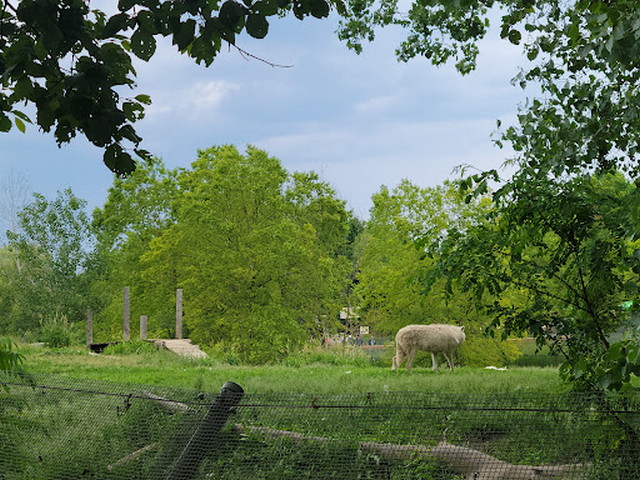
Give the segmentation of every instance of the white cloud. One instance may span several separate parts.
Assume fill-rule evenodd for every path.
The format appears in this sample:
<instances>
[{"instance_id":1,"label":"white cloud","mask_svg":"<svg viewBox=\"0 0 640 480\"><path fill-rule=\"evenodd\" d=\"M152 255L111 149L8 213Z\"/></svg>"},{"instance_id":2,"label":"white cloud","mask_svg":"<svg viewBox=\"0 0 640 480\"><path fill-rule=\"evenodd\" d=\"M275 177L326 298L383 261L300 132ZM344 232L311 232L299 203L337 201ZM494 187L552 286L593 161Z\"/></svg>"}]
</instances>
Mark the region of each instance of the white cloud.
<instances>
[{"instance_id":1,"label":"white cloud","mask_svg":"<svg viewBox=\"0 0 640 480\"><path fill-rule=\"evenodd\" d=\"M194 84L186 84L186 88L173 90L169 89L163 89L152 94L153 102L146 110L149 117L168 116L181 115L192 119L202 119L202 117L210 117L218 115L224 102L240 90L239 84L221 80L214 80L206 82L198 82Z\"/></svg>"},{"instance_id":2,"label":"white cloud","mask_svg":"<svg viewBox=\"0 0 640 480\"><path fill-rule=\"evenodd\" d=\"M397 106L398 96L387 95L385 96L379 96L367 99L363 101L359 102L354 105L354 108L357 112L367 114L373 114L387 111Z\"/></svg>"},{"instance_id":3,"label":"white cloud","mask_svg":"<svg viewBox=\"0 0 640 480\"><path fill-rule=\"evenodd\" d=\"M183 108L190 110L195 110L196 112L213 110L218 108L224 100L232 94L240 89L238 84L233 83L222 80L222 81L199 82L195 84L193 88L187 92L187 99L184 104Z\"/></svg>"},{"instance_id":4,"label":"white cloud","mask_svg":"<svg viewBox=\"0 0 640 480\"><path fill-rule=\"evenodd\" d=\"M321 125L309 125L295 133L262 139L254 144L280 158L288 170L316 171L337 190L340 197L348 200L351 208L361 217L366 217L370 204L371 197L383 184L393 188L405 177L420 186L432 186L454 177L453 169L460 165L470 165L480 170L499 169L510 152L500 150L493 146L489 136L496 123L492 118L453 121L395 122L335 127L329 124Z\"/></svg>"}]
</instances>

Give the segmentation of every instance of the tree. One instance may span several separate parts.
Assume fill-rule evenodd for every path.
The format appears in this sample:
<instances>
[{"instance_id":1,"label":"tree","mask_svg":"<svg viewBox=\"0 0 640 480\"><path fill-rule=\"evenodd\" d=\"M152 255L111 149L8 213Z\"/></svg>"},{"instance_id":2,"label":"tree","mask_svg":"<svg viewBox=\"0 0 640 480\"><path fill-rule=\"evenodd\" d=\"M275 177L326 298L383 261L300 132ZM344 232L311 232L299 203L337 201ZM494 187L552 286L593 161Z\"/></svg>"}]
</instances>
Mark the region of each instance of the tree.
<instances>
[{"instance_id":1,"label":"tree","mask_svg":"<svg viewBox=\"0 0 640 480\"><path fill-rule=\"evenodd\" d=\"M14 302L14 293L18 275L18 271L15 252L14 254L7 245L0 247L0 317L3 321L1 323L0 332L3 334L9 333L11 327L9 319L11 315Z\"/></svg>"},{"instance_id":2,"label":"tree","mask_svg":"<svg viewBox=\"0 0 640 480\"><path fill-rule=\"evenodd\" d=\"M637 177L640 173L637 155L639 138L637 128L640 112L638 103L639 55L640 12L637 2L576 1L562 2L535 0L520 2L486 0L413 2L407 13L401 10L397 1L354 0L348 3L348 10L339 35L353 48L360 52L364 40L374 40L376 28L396 24L407 30L407 36L397 50L398 58L403 61L422 55L438 66L452 60L462 75L471 72L475 67L479 52L478 43L490 31L492 19L498 19L501 37L513 44L522 45L529 63L513 80L523 87L532 82L540 93L523 107L516 126L509 127L498 143L511 142L518 153L517 164L559 175L591 169L609 170L613 167Z\"/></svg>"},{"instance_id":3,"label":"tree","mask_svg":"<svg viewBox=\"0 0 640 480\"><path fill-rule=\"evenodd\" d=\"M320 333L322 316L338 311L340 293L348 279L349 263L342 254L347 240L350 215L330 187L313 173L288 173L277 159L251 146L243 155L232 145L202 150L190 169L167 171L160 165L139 168L127 179L116 179L106 206L94 214L94 226L103 245L106 270L101 288L114 292L103 312L115 326L121 307L120 293L126 284L132 287L132 313L149 315L153 334L168 335L173 334L176 288L184 289L185 333L199 343L217 344L236 353L245 361L262 362L278 358Z\"/></svg>"},{"instance_id":4,"label":"tree","mask_svg":"<svg viewBox=\"0 0 640 480\"><path fill-rule=\"evenodd\" d=\"M96 322L96 336L110 339L121 334L122 294L124 286L131 287L134 300L142 283L141 258L148 252L150 242L175 222L174 204L178 195L177 172L166 168L160 159L154 158L149 161L141 163L135 171L126 177L114 177L104 205L94 210L90 228L97 240L96 246L89 259L91 282L92 304L102 321ZM155 318L150 333L159 337L169 335L169 329L159 327L171 326L172 315L168 308L160 318ZM131 306L132 319L138 315L149 314L135 299Z\"/></svg>"},{"instance_id":5,"label":"tree","mask_svg":"<svg viewBox=\"0 0 640 480\"><path fill-rule=\"evenodd\" d=\"M486 299L485 293L491 293L493 302L483 304L493 318L492 326L503 328L505 334L530 333L537 339L539 345L549 344L552 350L563 355L566 360L563 372L575 385L591 389L620 388L629 381L629 375L640 373L638 349L633 350L624 342L612 351L614 343L613 334L629 320L619 306L627 298L637 296L640 279L640 242L622 234L629 227L628 202L636 193L636 187L620 174L599 174L594 176L586 175L564 180L516 178L510 184L513 197L497 196L498 207L489 213L489 221L479 224L466 232L452 232L442 246L438 272L446 279L460 278L464 289L475 293L478 299ZM506 302L503 293L515 288L523 293L517 302ZM639 227L636 208L635 229Z\"/></svg>"},{"instance_id":6,"label":"tree","mask_svg":"<svg viewBox=\"0 0 640 480\"><path fill-rule=\"evenodd\" d=\"M433 267L433 258L428 255L425 247L444 240L448 229L457 227L464 230L476 223L491 204L485 199L466 204L456 182L447 182L435 187L421 188L404 179L392 192L384 186L374 196L371 217L359 239L357 252L358 284L355 290L369 322L374 325L378 331L391 334L409 323L443 323L464 321L467 326L479 318L465 306L465 302L454 300L446 302L442 290L433 290L431 295L425 295L422 279Z\"/></svg>"},{"instance_id":7,"label":"tree","mask_svg":"<svg viewBox=\"0 0 640 480\"><path fill-rule=\"evenodd\" d=\"M51 318L58 314L65 316L73 322L81 320L87 307L87 285L83 275L88 251L92 247L85 201L77 198L69 188L61 192L57 192L56 199L50 200L39 194L34 194L33 200L19 213L20 225L20 232L8 232L9 246L19 259L21 267L12 285L12 303L10 317L13 331L36 330L42 321Z\"/></svg>"},{"instance_id":8,"label":"tree","mask_svg":"<svg viewBox=\"0 0 640 480\"><path fill-rule=\"evenodd\" d=\"M90 9L88 0L20 0L0 2L0 131L9 131L13 125L23 132L31 120L21 109L20 104L32 105L36 111L35 123L45 132L52 132L59 145L66 143L79 134L85 136L92 144L104 149L104 162L114 172L122 174L133 172L136 163L130 151L140 158L150 159L149 153L140 147L142 140L132 125L144 117L145 107L152 101L146 94L122 97L123 87L135 89L135 71L132 65L132 54L147 62L154 56L158 37L170 37L179 52L209 66L225 44L242 51L235 41L244 31L253 38L265 38L269 29L269 18L291 14L300 19L310 15L318 18L327 17L332 7L342 12L344 8L341 0L314 0L301 2L290 0L226 1L186 0L119 0L117 13L109 15L99 9Z\"/></svg>"},{"instance_id":9,"label":"tree","mask_svg":"<svg viewBox=\"0 0 640 480\"><path fill-rule=\"evenodd\" d=\"M411 324L445 323L464 325L467 338L459 353L465 364L479 366L507 364L519 355L516 347L500 339L486 338L484 334L492 319L484 310L478 308L470 293L461 288L460 281L454 277L444 279L438 277L439 246L447 242L449 230L467 231L482 223L493 206L488 197L481 197L467 203L458 182L446 182L435 187L421 188L404 179L392 192L384 187L373 197L374 205L371 211L371 218L359 239L357 253L358 281L355 292L367 323L372 324L379 334L393 335L402 327ZM513 291L507 291L502 300L512 301L517 298ZM429 288L425 292L425 282Z\"/></svg>"}]
</instances>

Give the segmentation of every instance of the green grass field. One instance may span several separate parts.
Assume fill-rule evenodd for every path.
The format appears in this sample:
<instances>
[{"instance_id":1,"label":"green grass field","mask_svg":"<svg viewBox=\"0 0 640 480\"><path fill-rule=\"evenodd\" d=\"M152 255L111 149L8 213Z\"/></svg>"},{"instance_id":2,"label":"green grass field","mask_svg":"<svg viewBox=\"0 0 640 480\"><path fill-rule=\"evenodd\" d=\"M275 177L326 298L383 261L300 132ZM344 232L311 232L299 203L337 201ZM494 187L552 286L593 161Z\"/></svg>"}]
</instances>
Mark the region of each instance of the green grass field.
<instances>
[{"instance_id":1,"label":"green grass field","mask_svg":"<svg viewBox=\"0 0 640 480\"><path fill-rule=\"evenodd\" d=\"M26 357L25 369L34 374L51 374L135 384L158 385L191 389L209 392L218 390L227 381L237 382L248 392L256 393L279 392L295 392L324 394L393 391L409 391L455 393L516 392L557 392L566 389L559 377L557 368L515 367L502 371L465 367L451 371L443 368L436 373L427 367L417 367L410 373L403 369L394 373L383 363L373 365L367 357L351 350L343 352L310 352L285 360L283 364L264 366L245 366L231 365L214 359L192 360L181 358L169 352L145 349L140 353L104 354L92 354L83 348L69 349L50 349L43 347L23 346L19 349Z\"/></svg>"},{"instance_id":2,"label":"green grass field","mask_svg":"<svg viewBox=\"0 0 640 480\"><path fill-rule=\"evenodd\" d=\"M188 360L134 341L95 355L82 348L53 349L30 345L18 346L25 359L25 369L34 376L10 382L0 394L0 443L4 443L4 454L0 454L0 469L10 479L102 478L106 480L151 479L163 478L206 413L209 403L227 380L239 384L247 394L232 419L233 424L258 428L239 434L227 426L223 448L205 460L198 478L288 480L337 478L347 480L462 480L460 475L430 457L398 459L361 448L359 442L382 442L395 448L399 445L435 446L444 437L453 444L473 448L509 462L535 465L585 462L596 466L590 479L637 478L618 474L616 459L630 455L623 432L605 416L593 410L589 398L568 392L555 367L511 367L504 371L467 367L435 372L424 366L393 373L385 359L375 360L357 348L333 350L310 348L284 360L281 364L265 366L232 365L233 359L214 355L204 360ZM190 407L189 412L172 410L169 414L147 391ZM269 436L276 431L307 435L302 441ZM427 355L419 365L430 365Z\"/></svg>"}]
</instances>

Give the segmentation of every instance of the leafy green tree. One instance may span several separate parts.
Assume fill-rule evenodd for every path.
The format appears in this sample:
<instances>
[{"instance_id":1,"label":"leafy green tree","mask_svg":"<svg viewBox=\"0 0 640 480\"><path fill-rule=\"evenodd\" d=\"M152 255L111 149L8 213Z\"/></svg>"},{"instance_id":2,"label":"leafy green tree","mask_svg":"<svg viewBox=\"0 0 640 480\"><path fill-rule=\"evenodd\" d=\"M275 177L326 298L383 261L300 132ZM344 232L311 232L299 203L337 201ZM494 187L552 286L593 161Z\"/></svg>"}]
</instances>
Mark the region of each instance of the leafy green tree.
<instances>
[{"instance_id":1,"label":"leafy green tree","mask_svg":"<svg viewBox=\"0 0 640 480\"><path fill-rule=\"evenodd\" d=\"M449 282L437 276L438 246L447 240L449 229L466 231L483 222L492 205L487 197L465 202L466 195L456 181L429 188L421 188L404 179L392 192L384 187L373 197L374 205L371 211L371 218L359 239L357 252L358 282L355 288L355 294L367 323L373 326L377 334L394 335L400 327L414 323L448 323L465 325L467 340L460 352L461 359L465 364L474 366L503 365L513 361L519 354L516 347L499 339L485 337L485 331L492 318L476 306L471 294L463 290L456 279L450 277ZM515 301L517 297L512 290L503 297L503 301ZM430 283L426 293L424 284L428 279Z\"/></svg>"},{"instance_id":2,"label":"leafy green tree","mask_svg":"<svg viewBox=\"0 0 640 480\"><path fill-rule=\"evenodd\" d=\"M22 104L32 105L36 111L35 123L46 132L52 131L59 145L68 142L79 134L104 151L104 162L115 173L129 173L135 169L135 162L130 150L140 157L150 159L149 153L139 147L142 140L132 125L145 116L144 108L152 102L148 95L122 96L123 87L134 89L136 73L132 65L132 55L148 62L154 56L158 37L168 37L179 52L209 66L225 44L243 51L236 43L243 31L253 38L265 38L269 29L269 18L293 14L298 20L310 16L318 18L327 17L333 7L344 12L342 0L313 0L306 2L284 0L235 1L175 0L119 0L116 12L110 15L89 5L86 0L20 0L0 1L0 131L9 131L13 124L22 132L32 120L20 109Z\"/></svg>"},{"instance_id":3,"label":"leafy green tree","mask_svg":"<svg viewBox=\"0 0 640 480\"><path fill-rule=\"evenodd\" d=\"M102 243L105 272L101 287L113 292L103 313L115 333L120 323L122 286L131 285L133 319L139 314L150 315L150 332L156 335L173 335L175 322L175 294L177 287L184 290L185 333L197 342L220 345L233 351L246 361L262 362L278 358L319 332L323 315L338 311L340 293L347 281L350 264L343 254L348 235L350 215L330 187L312 173L288 173L276 159L251 146L243 155L230 145L202 150L190 169L167 171L158 164L140 167L127 179L116 179L105 207L94 214L94 226Z\"/></svg>"},{"instance_id":4,"label":"leafy green tree","mask_svg":"<svg viewBox=\"0 0 640 480\"><path fill-rule=\"evenodd\" d=\"M121 334L123 287L130 286L132 295L131 314L133 319L148 313L136 299L139 295L138 289L142 282L141 257L148 252L150 242L175 222L174 204L177 196L176 172L167 169L161 160L155 158L148 162L141 163L133 173L125 177L114 177L113 184L110 188L104 205L93 212L91 228L98 240L90 259L92 303L97 313L95 325L97 337L107 339L118 338ZM160 329L171 323L172 314L168 310L161 319L155 318L150 333L161 337L167 335L169 331ZM132 331L136 329L137 322L132 322Z\"/></svg>"},{"instance_id":5,"label":"leafy green tree","mask_svg":"<svg viewBox=\"0 0 640 480\"><path fill-rule=\"evenodd\" d=\"M92 247L85 201L77 198L69 188L61 192L57 192L56 199L50 200L39 194L34 194L34 200L19 213L20 233L8 232L9 246L19 260L19 267L12 285L12 302L10 316L10 331L14 332L37 329L42 321L58 314L66 316L72 322L82 321L87 306L87 292L88 286L84 275L88 250Z\"/></svg>"},{"instance_id":6,"label":"leafy green tree","mask_svg":"<svg viewBox=\"0 0 640 480\"><path fill-rule=\"evenodd\" d=\"M11 324L9 319L12 313L14 285L17 279L18 275L15 253L10 250L8 246L0 247L0 332L4 334L13 333L17 332L10 332L11 328Z\"/></svg>"},{"instance_id":7,"label":"leafy green tree","mask_svg":"<svg viewBox=\"0 0 640 480\"><path fill-rule=\"evenodd\" d=\"M424 248L430 243L438 243L446 237L447 230L456 226L462 229L467 229L476 222L490 205L485 199L467 204L456 183L448 182L436 187L421 188L404 179L392 192L386 186L373 196L373 206L370 219L359 239L357 253L358 283L355 290L369 323L382 333L391 334L409 323L442 322L462 322L466 324L477 322L478 318L472 309L465 308L465 298L461 293L457 299L446 302L442 289L425 296L422 278L432 269L433 259Z\"/></svg>"},{"instance_id":8,"label":"leafy green tree","mask_svg":"<svg viewBox=\"0 0 640 480\"><path fill-rule=\"evenodd\" d=\"M567 360L562 372L577 385L589 388L621 388L629 379L629 375L640 373L637 348L629 352L626 342L611 352L614 342L611 336L629 320L619 306L626 298L637 296L640 276L640 242L623 234L632 226L627 224L632 217L638 230L638 207L631 218L628 210L637 194L636 187L620 174L600 174L575 177L563 180L521 178L517 176L495 196L498 208L489 213L489 220L463 232L451 232L442 246L439 268L442 278L463 278L462 287L484 300L489 292L494 300L484 306L493 318L492 326L503 328L505 334L528 332L534 336L540 345L547 344ZM503 293L518 288L522 294L518 301L504 302Z\"/></svg>"}]
</instances>

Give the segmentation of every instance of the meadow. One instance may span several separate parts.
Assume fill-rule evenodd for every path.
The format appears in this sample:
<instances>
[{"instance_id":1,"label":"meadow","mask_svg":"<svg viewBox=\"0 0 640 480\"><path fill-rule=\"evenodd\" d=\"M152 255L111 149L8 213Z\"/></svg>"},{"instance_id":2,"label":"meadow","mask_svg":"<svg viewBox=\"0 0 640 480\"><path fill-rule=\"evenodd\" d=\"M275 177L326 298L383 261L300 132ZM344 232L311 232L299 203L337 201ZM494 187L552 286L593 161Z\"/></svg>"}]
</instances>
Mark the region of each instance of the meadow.
<instances>
[{"instance_id":1,"label":"meadow","mask_svg":"<svg viewBox=\"0 0 640 480\"><path fill-rule=\"evenodd\" d=\"M0 454L0 469L7 479L103 478L112 480L175 478L167 472L177 464L183 448L207 415L207 410L225 382L235 382L245 390L245 402L234 412L217 451L203 460L197 478L295 480L303 479L458 480L462 478L450 462L443 465L430 454L416 455L405 449L435 447L444 437L454 445L469 447L516 465L597 464L589 478L633 478L619 473L619 464L610 465L612 446L629 455L622 431L593 408L593 398L572 394L559 376L557 367L512 366L502 370L468 367L432 372L427 354L413 371L391 372L386 355L374 358L353 346L334 350L311 347L270 366L235 365L235 359L213 354L207 359L189 360L135 341L94 354L81 347L54 349L36 345L20 345L19 350L25 357L25 369L33 376L22 383L11 379L0 393L5 412L0 408L0 436L6 448ZM157 402L158 397L172 400L171 404Z\"/></svg>"},{"instance_id":2,"label":"meadow","mask_svg":"<svg viewBox=\"0 0 640 480\"><path fill-rule=\"evenodd\" d=\"M53 349L40 346L22 345L19 351L26 356L25 368L29 373L61 375L129 384L166 386L210 392L217 391L227 381L238 382L248 393L289 392L328 394L400 391L455 393L496 393L519 392L554 393L567 390L559 376L557 367L510 367L503 371L472 367L461 367L451 371L445 368L433 373L430 367L430 358L426 353L416 360L417 366L411 373L403 369L391 373L389 360L385 357L374 359L355 347L332 350L311 347L276 364L263 366L233 365L233 359L226 361L213 356L205 359L186 359L166 351L159 351L148 345L133 342L127 347L108 348L103 354L94 354L82 347Z\"/></svg>"}]
</instances>

